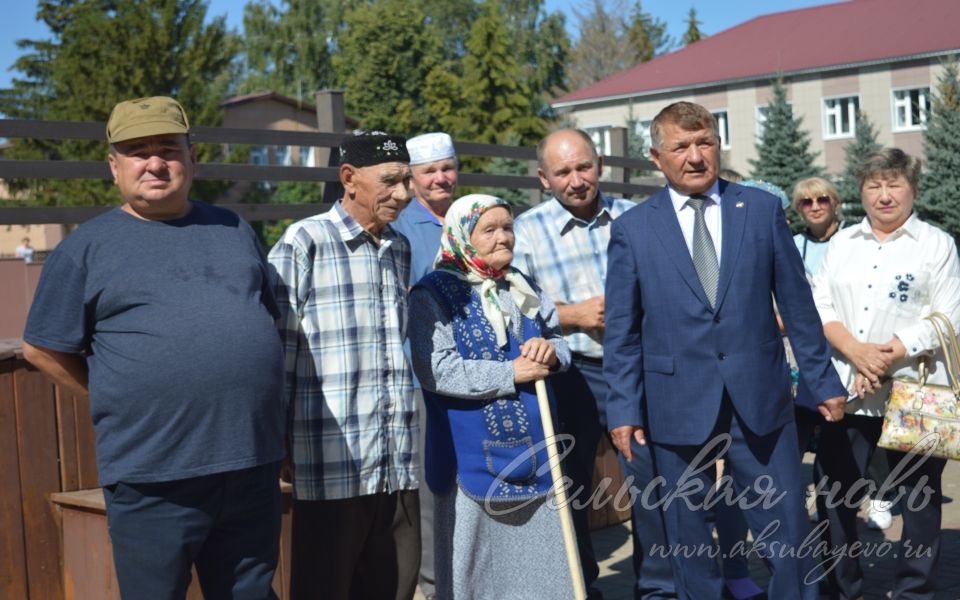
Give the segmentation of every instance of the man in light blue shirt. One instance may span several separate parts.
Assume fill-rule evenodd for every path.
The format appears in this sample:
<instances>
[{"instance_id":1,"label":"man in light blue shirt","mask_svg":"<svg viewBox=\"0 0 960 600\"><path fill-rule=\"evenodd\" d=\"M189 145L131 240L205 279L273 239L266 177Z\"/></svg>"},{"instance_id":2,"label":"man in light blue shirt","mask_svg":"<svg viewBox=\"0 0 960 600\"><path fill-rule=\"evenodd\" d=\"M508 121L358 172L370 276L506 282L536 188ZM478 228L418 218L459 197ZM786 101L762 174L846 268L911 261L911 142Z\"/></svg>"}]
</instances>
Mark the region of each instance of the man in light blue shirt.
<instances>
[{"instance_id":1,"label":"man in light blue shirt","mask_svg":"<svg viewBox=\"0 0 960 600\"><path fill-rule=\"evenodd\" d=\"M411 287L433 270L433 263L439 249L443 219L454 197L458 179L458 163L452 139L447 133L433 132L407 139L407 148L410 158L414 198L391 227L403 234L410 243L412 258L408 285ZM421 590L428 599L432 596L434 589L433 530L433 497L426 483L422 482L420 488L421 518L421 564L419 578ZM420 413L421 449L424 448L425 414L422 391L414 375L414 394ZM409 357L409 340L404 346ZM421 451L421 461L425 453Z\"/></svg>"},{"instance_id":2,"label":"man in light blue shirt","mask_svg":"<svg viewBox=\"0 0 960 600\"><path fill-rule=\"evenodd\" d=\"M591 496L592 474L597 445L605 428L605 404L607 384L603 377L604 289L607 270L607 249L612 221L636 204L628 200L605 197L599 190L602 161L589 136L580 130L562 129L547 135L537 147L538 174L544 188L553 194L552 198L517 217L515 224L516 241L513 265L533 278L557 307L564 333L573 355L569 371L554 376L553 381L561 430L575 437L574 447L564 460L566 469L574 484L571 495L576 495L573 518L585 581L589 585L597 578L599 571L590 539L587 507L577 510ZM647 552L652 544L666 544L658 511L643 508L638 500L633 504L634 534L634 567L637 575L634 596L643 599L675 597L669 560ZM621 459L626 475L633 477L633 485L643 491L653 475L649 449L636 446L632 462ZM589 598L600 598L599 592L591 589Z\"/></svg>"},{"instance_id":3,"label":"man in light blue shirt","mask_svg":"<svg viewBox=\"0 0 960 600\"><path fill-rule=\"evenodd\" d=\"M415 197L392 225L394 229L406 236L410 243L412 252L410 287L417 283L421 278L433 270L433 262L439 249L441 230L444 216L455 195L458 179L458 163L452 139L447 133L433 132L410 138L406 143L411 162L412 186Z\"/></svg>"}]
</instances>

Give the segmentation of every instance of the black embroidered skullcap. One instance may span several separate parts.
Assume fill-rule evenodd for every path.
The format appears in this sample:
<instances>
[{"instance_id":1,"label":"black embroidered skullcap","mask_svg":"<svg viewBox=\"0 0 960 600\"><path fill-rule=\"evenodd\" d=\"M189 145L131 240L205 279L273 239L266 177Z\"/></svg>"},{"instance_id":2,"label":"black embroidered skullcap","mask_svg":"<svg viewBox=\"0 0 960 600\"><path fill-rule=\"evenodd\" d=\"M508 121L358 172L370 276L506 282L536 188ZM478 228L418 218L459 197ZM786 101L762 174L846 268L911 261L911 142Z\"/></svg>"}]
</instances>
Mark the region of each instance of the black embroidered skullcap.
<instances>
[{"instance_id":1,"label":"black embroidered skullcap","mask_svg":"<svg viewBox=\"0 0 960 600\"><path fill-rule=\"evenodd\" d=\"M340 164L350 164L356 167L364 167L389 162L398 162L409 163L410 159L406 145L406 138L399 135L392 135L381 132L351 134L340 143Z\"/></svg>"}]
</instances>

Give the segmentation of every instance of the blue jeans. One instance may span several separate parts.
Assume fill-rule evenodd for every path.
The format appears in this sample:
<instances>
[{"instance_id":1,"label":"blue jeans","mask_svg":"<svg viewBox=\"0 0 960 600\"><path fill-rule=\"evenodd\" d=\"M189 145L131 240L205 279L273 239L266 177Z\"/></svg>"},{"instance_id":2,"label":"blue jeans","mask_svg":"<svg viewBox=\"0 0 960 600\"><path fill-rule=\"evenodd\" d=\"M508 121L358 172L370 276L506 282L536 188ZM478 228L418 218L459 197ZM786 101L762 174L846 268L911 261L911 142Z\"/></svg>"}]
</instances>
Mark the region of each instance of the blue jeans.
<instances>
[{"instance_id":1,"label":"blue jeans","mask_svg":"<svg viewBox=\"0 0 960 600\"><path fill-rule=\"evenodd\" d=\"M108 521L120 591L124 600L182 600L191 580L191 566L195 565L204 597L212 600L223 598L260 600L277 598L271 587L278 560L282 504L279 486L279 462L261 466L180 480L154 483L117 483L103 488Z\"/></svg>"}]
</instances>

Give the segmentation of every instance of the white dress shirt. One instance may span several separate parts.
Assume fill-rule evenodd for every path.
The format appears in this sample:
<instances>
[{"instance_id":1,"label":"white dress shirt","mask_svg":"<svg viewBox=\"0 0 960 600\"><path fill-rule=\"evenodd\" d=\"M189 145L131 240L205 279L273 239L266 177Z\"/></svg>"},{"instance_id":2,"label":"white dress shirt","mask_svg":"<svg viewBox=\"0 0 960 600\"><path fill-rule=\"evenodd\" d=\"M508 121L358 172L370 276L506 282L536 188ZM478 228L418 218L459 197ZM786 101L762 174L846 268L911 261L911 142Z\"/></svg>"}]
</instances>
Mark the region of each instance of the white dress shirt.
<instances>
[{"instance_id":1,"label":"white dress shirt","mask_svg":"<svg viewBox=\"0 0 960 600\"><path fill-rule=\"evenodd\" d=\"M886 374L896 377L917 378L918 357L935 352L935 361L928 379L930 383L947 384L948 380L934 327L924 318L933 312L944 313L956 327L960 322L960 265L954 240L943 231L922 221L914 212L901 227L881 241L874 234L868 219L840 231L833 236L814 281L814 299L823 323L841 322L854 338L861 342L886 343L895 335L905 346L908 356L893 364ZM892 385L888 382L877 392L861 401L852 395L846 412L871 416L882 416ZM835 350L833 357L834 365L848 390L852 388L856 373L855 367Z\"/></svg>"},{"instance_id":2,"label":"white dress shirt","mask_svg":"<svg viewBox=\"0 0 960 600\"><path fill-rule=\"evenodd\" d=\"M718 182L714 182L713 186L703 195L711 200L704 204L704 217L707 228L715 247L718 264L721 264L722 225L721 218L719 186ZM683 194L668 186L668 190L689 252L693 255L693 236L695 220L695 210L685 204L691 196Z\"/></svg>"}]
</instances>

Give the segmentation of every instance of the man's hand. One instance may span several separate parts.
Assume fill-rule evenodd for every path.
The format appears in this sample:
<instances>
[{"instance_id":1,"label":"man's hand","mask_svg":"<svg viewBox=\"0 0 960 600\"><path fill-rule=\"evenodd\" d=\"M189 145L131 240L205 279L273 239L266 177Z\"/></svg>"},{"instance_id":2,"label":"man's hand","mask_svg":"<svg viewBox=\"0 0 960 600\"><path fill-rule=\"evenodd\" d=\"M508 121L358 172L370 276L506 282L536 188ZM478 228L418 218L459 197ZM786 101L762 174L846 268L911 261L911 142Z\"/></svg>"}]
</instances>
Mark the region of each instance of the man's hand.
<instances>
[{"instance_id":1,"label":"man's hand","mask_svg":"<svg viewBox=\"0 0 960 600\"><path fill-rule=\"evenodd\" d=\"M563 332L568 333L575 330L601 330L605 327L604 314L604 296L596 296L579 303L571 304L556 304Z\"/></svg>"},{"instance_id":2,"label":"man's hand","mask_svg":"<svg viewBox=\"0 0 960 600\"><path fill-rule=\"evenodd\" d=\"M624 456L627 461L632 461L631 438L636 439L637 443L642 446L646 444L643 428L631 425L627 425L614 428L610 433L614 445Z\"/></svg>"},{"instance_id":3,"label":"man's hand","mask_svg":"<svg viewBox=\"0 0 960 600\"><path fill-rule=\"evenodd\" d=\"M532 360L524 356L520 356L512 361L514 373L514 384L528 383L539 379L543 379L550 375L549 367L541 363Z\"/></svg>"},{"instance_id":4,"label":"man's hand","mask_svg":"<svg viewBox=\"0 0 960 600\"><path fill-rule=\"evenodd\" d=\"M839 396L829 399L818 405L818 410L824 417L827 422L838 422L842 420L844 416L844 410L847 402L847 398L843 396Z\"/></svg>"},{"instance_id":5,"label":"man's hand","mask_svg":"<svg viewBox=\"0 0 960 600\"><path fill-rule=\"evenodd\" d=\"M555 349L553 345L545 339L541 337L527 339L521 346L521 355L533 361L549 367L554 367L558 362Z\"/></svg>"}]
</instances>

